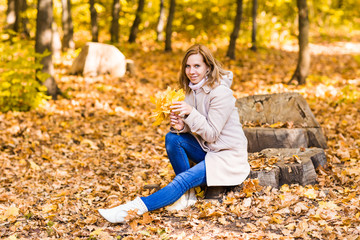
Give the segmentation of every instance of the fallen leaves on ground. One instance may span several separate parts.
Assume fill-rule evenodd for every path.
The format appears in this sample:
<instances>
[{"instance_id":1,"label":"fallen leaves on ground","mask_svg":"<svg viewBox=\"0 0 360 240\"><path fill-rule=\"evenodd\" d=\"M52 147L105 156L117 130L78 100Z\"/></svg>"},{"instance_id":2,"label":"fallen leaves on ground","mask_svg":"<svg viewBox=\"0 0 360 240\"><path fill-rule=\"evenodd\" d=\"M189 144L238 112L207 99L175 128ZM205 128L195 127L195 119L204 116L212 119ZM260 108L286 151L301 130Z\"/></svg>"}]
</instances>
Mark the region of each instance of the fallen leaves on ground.
<instances>
[{"instance_id":1,"label":"fallen leaves on ground","mask_svg":"<svg viewBox=\"0 0 360 240\"><path fill-rule=\"evenodd\" d=\"M330 45L326 53L312 56L311 74L306 85L302 87L284 85L295 69L297 53L274 49L270 49L254 53L247 50L242 51L238 61L222 59L226 49L218 49L216 54L224 63L225 68L234 71L234 95L238 97L256 94L297 91L305 97L326 135L329 147L326 151L329 169L318 169L318 184L312 186L284 185L279 189L259 186L255 180L244 182L243 188L229 192L221 203L201 200L192 208L173 213L161 209L136 218L125 224L109 224L98 214L97 209L113 207L133 199L138 196L151 194L144 186L150 184L159 184L163 187L170 182L174 175L164 147L164 137L168 130L168 124L152 127L153 120L150 116L155 106L148 102L153 93L166 91L168 86L175 90L178 62L182 56L179 52L150 54L139 51L129 52L140 70L136 76L127 76L119 80L107 76L91 77L71 76L66 74L67 65L56 66L58 86L68 94L69 98L49 102L40 109L24 113L10 112L0 115L0 237L6 239L174 239L357 239L360 234L360 165L359 142L360 130L359 116L360 68L352 54L332 54ZM258 162L257 168L265 167L270 163ZM272 127L286 126L279 123ZM294 155L292 161L298 160Z\"/></svg>"}]
</instances>

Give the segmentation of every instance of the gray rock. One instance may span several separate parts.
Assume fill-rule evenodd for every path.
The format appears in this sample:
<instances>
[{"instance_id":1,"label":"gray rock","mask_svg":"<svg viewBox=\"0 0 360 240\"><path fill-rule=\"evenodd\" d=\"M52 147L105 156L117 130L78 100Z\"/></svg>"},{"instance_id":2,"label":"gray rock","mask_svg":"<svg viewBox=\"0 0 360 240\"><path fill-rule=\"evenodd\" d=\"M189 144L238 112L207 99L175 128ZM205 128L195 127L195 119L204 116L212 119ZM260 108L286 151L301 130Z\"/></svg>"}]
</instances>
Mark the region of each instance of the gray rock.
<instances>
[{"instance_id":1,"label":"gray rock","mask_svg":"<svg viewBox=\"0 0 360 240\"><path fill-rule=\"evenodd\" d=\"M122 77L125 75L127 67L127 62L124 55L113 45L92 42L88 42L82 49L80 53L74 61L70 70L70 74L76 74L80 73L84 76L92 77L104 74L109 74L115 77Z\"/></svg>"}]
</instances>

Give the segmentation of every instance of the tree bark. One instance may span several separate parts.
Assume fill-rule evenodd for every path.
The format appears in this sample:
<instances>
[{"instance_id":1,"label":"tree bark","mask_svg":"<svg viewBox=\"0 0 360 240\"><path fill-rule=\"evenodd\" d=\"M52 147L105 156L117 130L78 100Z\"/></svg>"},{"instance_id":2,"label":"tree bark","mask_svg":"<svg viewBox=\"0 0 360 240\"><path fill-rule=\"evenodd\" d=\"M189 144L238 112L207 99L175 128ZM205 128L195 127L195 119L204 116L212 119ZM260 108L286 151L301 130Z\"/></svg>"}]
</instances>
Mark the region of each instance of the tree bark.
<instances>
[{"instance_id":1,"label":"tree bark","mask_svg":"<svg viewBox=\"0 0 360 240\"><path fill-rule=\"evenodd\" d=\"M255 52L257 51L256 40L257 22L256 23L257 15L258 2L257 0L253 0L252 13L252 45L251 50Z\"/></svg>"},{"instance_id":2,"label":"tree bark","mask_svg":"<svg viewBox=\"0 0 360 240\"><path fill-rule=\"evenodd\" d=\"M323 149L315 148L284 148L278 149L272 148L268 148L261 151L259 157L259 153L249 154L249 162L251 166L250 178L258 178L260 186L271 186L277 188L281 187L284 184L299 184L303 186L316 183L317 176L316 171L319 168L327 169L328 167L326 156Z\"/></svg>"},{"instance_id":3,"label":"tree bark","mask_svg":"<svg viewBox=\"0 0 360 240\"><path fill-rule=\"evenodd\" d=\"M98 31L99 31L98 27L97 16L97 12L95 8L95 4L94 0L90 0L90 7L91 21L91 25L92 41L94 42L98 42Z\"/></svg>"},{"instance_id":4,"label":"tree bark","mask_svg":"<svg viewBox=\"0 0 360 240\"><path fill-rule=\"evenodd\" d=\"M21 13L22 17L21 15L22 28L22 32L28 39L30 36L30 29L28 27L29 21L27 17L24 13L26 12L28 5L27 7L27 3L26 0L22 0L21 7Z\"/></svg>"},{"instance_id":5,"label":"tree bark","mask_svg":"<svg viewBox=\"0 0 360 240\"><path fill-rule=\"evenodd\" d=\"M20 32L21 19L20 15L21 17L21 1L23 0L15 0L15 21L13 29L16 32Z\"/></svg>"},{"instance_id":6,"label":"tree bark","mask_svg":"<svg viewBox=\"0 0 360 240\"><path fill-rule=\"evenodd\" d=\"M119 33L120 29L119 20L120 8L121 10L120 0L115 0L113 1L112 14L112 20L110 30L111 38L111 42L116 43L120 42L119 41Z\"/></svg>"},{"instance_id":7,"label":"tree bark","mask_svg":"<svg viewBox=\"0 0 360 240\"><path fill-rule=\"evenodd\" d=\"M338 0L337 8L338 7L340 10L343 6L343 0Z\"/></svg>"},{"instance_id":8,"label":"tree bark","mask_svg":"<svg viewBox=\"0 0 360 240\"><path fill-rule=\"evenodd\" d=\"M36 35L35 51L38 53L43 53L47 50L51 54L43 58L41 62L43 66L42 72L48 73L50 75L43 84L47 87L47 92L53 99L57 99L57 96L60 92L58 87L53 76L54 74L54 68L52 60L52 33L53 11L53 4L52 0L39 0L38 3L37 10Z\"/></svg>"},{"instance_id":9,"label":"tree bark","mask_svg":"<svg viewBox=\"0 0 360 240\"><path fill-rule=\"evenodd\" d=\"M176 1L177 0L170 0L170 6L169 13L167 21L166 30L165 48L165 51L169 52L172 51L171 41L172 33L172 25L175 13Z\"/></svg>"},{"instance_id":10,"label":"tree bark","mask_svg":"<svg viewBox=\"0 0 360 240\"><path fill-rule=\"evenodd\" d=\"M165 15L164 0L160 0L160 4L159 15L158 22L156 30L157 34L157 41L162 41L164 40L163 33L164 28L165 24Z\"/></svg>"},{"instance_id":11,"label":"tree bark","mask_svg":"<svg viewBox=\"0 0 360 240\"><path fill-rule=\"evenodd\" d=\"M27 9L27 5L26 0L8 0L7 16L6 21L7 25L6 27L7 29L11 29L18 33L20 33L24 36L28 38L30 37L30 31L28 28L28 18L22 13L25 13Z\"/></svg>"},{"instance_id":12,"label":"tree bark","mask_svg":"<svg viewBox=\"0 0 360 240\"><path fill-rule=\"evenodd\" d=\"M71 0L61 0L62 6L62 19L63 33L62 48L63 50L70 49L75 49L75 44L73 40L73 32L74 34L73 27L73 23L71 13Z\"/></svg>"},{"instance_id":13,"label":"tree bark","mask_svg":"<svg viewBox=\"0 0 360 240\"><path fill-rule=\"evenodd\" d=\"M131 29L128 41L130 43L135 42L138 31L139 26L141 22L141 15L142 15L145 3L145 0L139 0L138 3L138 7L136 12L136 16L132 26Z\"/></svg>"},{"instance_id":14,"label":"tree bark","mask_svg":"<svg viewBox=\"0 0 360 240\"><path fill-rule=\"evenodd\" d=\"M7 13L6 22L7 24L6 28L9 29L14 29L16 18L15 4L15 0L8 0L7 5Z\"/></svg>"},{"instance_id":15,"label":"tree bark","mask_svg":"<svg viewBox=\"0 0 360 240\"><path fill-rule=\"evenodd\" d=\"M234 22L234 28L232 33L230 37L230 41L228 49L227 54L226 56L232 59L235 59L235 55L236 43L237 37L238 39L241 23L241 21L243 9L242 5L243 1L241 0L237 0L237 9L236 16Z\"/></svg>"},{"instance_id":16,"label":"tree bark","mask_svg":"<svg viewBox=\"0 0 360 240\"><path fill-rule=\"evenodd\" d=\"M306 83L306 78L309 72L310 64L310 52L308 44L309 40L308 41L309 35L309 28L308 9L306 0L297 0L297 5L299 13L299 34L298 38L299 44L299 54L297 66L295 72L292 77L288 83L289 85L293 80L297 80L298 84L302 85Z\"/></svg>"}]
</instances>

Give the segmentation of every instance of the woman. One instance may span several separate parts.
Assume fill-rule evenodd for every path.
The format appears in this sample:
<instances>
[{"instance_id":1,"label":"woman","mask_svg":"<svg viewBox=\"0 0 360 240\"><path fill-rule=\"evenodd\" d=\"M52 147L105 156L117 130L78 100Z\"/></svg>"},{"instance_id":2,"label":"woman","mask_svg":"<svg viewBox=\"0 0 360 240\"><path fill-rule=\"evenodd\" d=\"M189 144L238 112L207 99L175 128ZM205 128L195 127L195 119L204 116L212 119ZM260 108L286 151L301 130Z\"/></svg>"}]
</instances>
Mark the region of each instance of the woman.
<instances>
[{"instance_id":1,"label":"woman","mask_svg":"<svg viewBox=\"0 0 360 240\"><path fill-rule=\"evenodd\" d=\"M193 188L200 185L215 186L233 186L242 183L247 177L250 171L250 167L247 160L247 140L241 126L233 94L230 88L232 81L232 73L223 70L219 62L214 58L209 49L202 45L194 45L188 49L183 59L179 81L180 85L186 92L185 101L174 102L170 116L170 122L171 130L166 136L165 142L167 153L176 175L172 182L162 189L146 197L138 197L134 200L127 203L111 209L99 209L99 213L107 220L113 223L124 222L129 210L136 210L138 215L167 206L169 210L181 210L196 203L196 196ZM190 168L189 159L197 164Z\"/></svg>"}]
</instances>

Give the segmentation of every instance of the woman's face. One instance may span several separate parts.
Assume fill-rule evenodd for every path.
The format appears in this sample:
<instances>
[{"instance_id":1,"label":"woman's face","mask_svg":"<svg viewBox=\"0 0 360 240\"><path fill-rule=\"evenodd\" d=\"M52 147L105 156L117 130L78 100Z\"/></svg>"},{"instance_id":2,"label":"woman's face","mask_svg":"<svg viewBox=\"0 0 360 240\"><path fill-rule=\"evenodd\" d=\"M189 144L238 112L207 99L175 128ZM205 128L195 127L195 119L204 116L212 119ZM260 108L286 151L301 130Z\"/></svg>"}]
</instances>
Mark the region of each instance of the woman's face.
<instances>
[{"instance_id":1,"label":"woman's face","mask_svg":"<svg viewBox=\"0 0 360 240\"><path fill-rule=\"evenodd\" d=\"M205 76L206 75L209 68L208 67L205 63L202 55L200 54L193 54L189 56L186 63L185 71L186 75L190 81L191 83L196 84L200 82Z\"/></svg>"}]
</instances>

